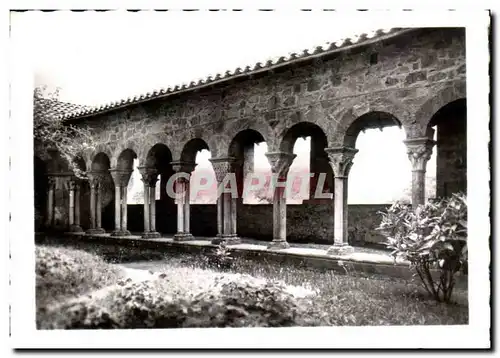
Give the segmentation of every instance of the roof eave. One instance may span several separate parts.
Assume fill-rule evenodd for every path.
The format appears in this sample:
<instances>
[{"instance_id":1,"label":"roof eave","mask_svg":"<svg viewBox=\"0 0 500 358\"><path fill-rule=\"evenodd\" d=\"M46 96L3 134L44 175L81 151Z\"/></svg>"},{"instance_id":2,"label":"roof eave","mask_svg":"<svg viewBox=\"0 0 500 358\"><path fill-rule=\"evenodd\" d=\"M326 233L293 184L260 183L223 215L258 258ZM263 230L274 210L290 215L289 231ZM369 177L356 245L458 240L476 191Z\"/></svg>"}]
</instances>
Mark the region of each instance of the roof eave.
<instances>
[{"instance_id":1,"label":"roof eave","mask_svg":"<svg viewBox=\"0 0 500 358\"><path fill-rule=\"evenodd\" d=\"M62 120L68 122L103 114L153 100L160 99L176 95L203 89L224 83L235 79L239 79L252 76L266 72L270 72L277 69L289 66L294 64L298 64L335 53L346 51L357 47L369 45L415 31L423 29L421 27L417 28L396 28L382 35L366 39L360 42L353 43L348 45L331 48L321 52L315 53L278 63L245 72L235 74L231 74L211 81L191 86L175 86L173 90L170 87L167 92L163 94L147 96L145 98L132 101L123 99L119 105L109 107L101 110L94 108L94 110L88 113L78 114L71 116L63 117Z\"/></svg>"}]
</instances>

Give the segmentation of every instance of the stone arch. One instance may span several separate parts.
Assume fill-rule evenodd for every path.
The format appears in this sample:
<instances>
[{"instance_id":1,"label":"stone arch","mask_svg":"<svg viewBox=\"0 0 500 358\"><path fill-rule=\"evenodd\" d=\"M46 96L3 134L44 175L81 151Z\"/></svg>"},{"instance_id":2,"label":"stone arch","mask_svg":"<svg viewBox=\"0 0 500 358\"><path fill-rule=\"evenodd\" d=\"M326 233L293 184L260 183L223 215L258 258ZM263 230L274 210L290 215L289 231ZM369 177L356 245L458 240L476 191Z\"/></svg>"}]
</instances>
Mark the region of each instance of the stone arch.
<instances>
[{"instance_id":1,"label":"stone arch","mask_svg":"<svg viewBox=\"0 0 500 358\"><path fill-rule=\"evenodd\" d=\"M283 135L281 139L279 147L280 151L285 152L292 153L295 142L299 137L311 136L313 141L317 141L319 146L328 147L328 139L324 130L318 125L314 123L310 122L298 122L285 130Z\"/></svg>"},{"instance_id":2,"label":"stone arch","mask_svg":"<svg viewBox=\"0 0 500 358\"><path fill-rule=\"evenodd\" d=\"M436 135L436 144L433 149L433 152L436 156L436 190L434 194L438 197L448 197L454 193L467 191L467 119L466 98L461 98L448 103L436 111L429 120L427 131L429 137Z\"/></svg>"},{"instance_id":3,"label":"stone arch","mask_svg":"<svg viewBox=\"0 0 500 358\"><path fill-rule=\"evenodd\" d=\"M437 112L448 104L458 100L464 100L466 97L466 88L465 83L459 83L454 85L446 87L430 98L421 106L418 109L415 113L415 118L419 126L418 126L421 132L419 136L424 137L428 127L432 119Z\"/></svg>"},{"instance_id":4,"label":"stone arch","mask_svg":"<svg viewBox=\"0 0 500 358\"><path fill-rule=\"evenodd\" d=\"M128 153L133 152L135 156L133 159L136 159L140 157L142 153L142 149L140 145L133 141L127 141L124 145L120 145L113 151L113 155L110 157L111 161L111 167L113 168L118 167L120 166L119 161L125 159L123 156L124 153ZM129 159L127 156L126 158Z\"/></svg>"},{"instance_id":5,"label":"stone arch","mask_svg":"<svg viewBox=\"0 0 500 358\"><path fill-rule=\"evenodd\" d=\"M377 97L361 100L357 99L343 105L346 109L336 116L340 119L339 120L332 133L328 133L332 142L332 146L342 146L346 142L345 138L347 132L354 122L360 118L370 113L384 113L397 120L397 125L403 128L406 134L408 134L412 125L410 112L401 104L403 103L396 102L384 97Z\"/></svg>"},{"instance_id":6,"label":"stone arch","mask_svg":"<svg viewBox=\"0 0 500 358\"><path fill-rule=\"evenodd\" d=\"M342 132L338 133L338 145L355 148L357 139L359 134L362 130L374 128L380 128L397 125L401 128L403 125L401 121L397 117L390 113L383 111L371 111L361 115L353 120L350 117L347 122L351 124Z\"/></svg>"},{"instance_id":7,"label":"stone arch","mask_svg":"<svg viewBox=\"0 0 500 358\"><path fill-rule=\"evenodd\" d=\"M210 148L206 141L200 138L194 138L190 140L183 146L183 147L180 158L181 161L188 162L195 162L196 156L199 150L200 151L205 149L210 151Z\"/></svg>"},{"instance_id":8,"label":"stone arch","mask_svg":"<svg viewBox=\"0 0 500 358\"><path fill-rule=\"evenodd\" d=\"M94 172L99 172L103 173L108 171L111 167L110 162L111 164L110 158L108 154L104 152L99 152L93 157L91 165L91 170Z\"/></svg>"},{"instance_id":9,"label":"stone arch","mask_svg":"<svg viewBox=\"0 0 500 358\"><path fill-rule=\"evenodd\" d=\"M265 138L259 131L252 129L244 129L235 134L228 146L227 155L233 157L238 158L242 157L245 146L250 145L254 145L252 144L257 143L266 142Z\"/></svg>"},{"instance_id":10,"label":"stone arch","mask_svg":"<svg viewBox=\"0 0 500 358\"><path fill-rule=\"evenodd\" d=\"M112 168L114 168L122 170L133 170L134 164L134 159L137 159L138 157L136 153L133 149L128 148L121 151L116 160L116 165Z\"/></svg>"},{"instance_id":11,"label":"stone arch","mask_svg":"<svg viewBox=\"0 0 500 358\"><path fill-rule=\"evenodd\" d=\"M253 129L245 129L240 131L234 136L229 144L227 151L227 156L236 159L232 167L232 171L235 172L239 198L243 196L244 186L246 176L254 172L255 157L254 152L255 145L266 141L265 140L264 136L259 132Z\"/></svg>"},{"instance_id":12,"label":"stone arch","mask_svg":"<svg viewBox=\"0 0 500 358\"><path fill-rule=\"evenodd\" d=\"M111 162L113 157L113 153L110 147L109 147L104 144L98 144L94 150L88 153L87 158L88 158L87 162L87 166L88 168L92 168L93 163L97 155L101 154L101 153L105 155L108 159L110 165L111 167Z\"/></svg>"},{"instance_id":13,"label":"stone arch","mask_svg":"<svg viewBox=\"0 0 500 358\"><path fill-rule=\"evenodd\" d=\"M49 173L66 173L70 172L70 168L69 164L66 159L62 157L60 153L56 150L50 150L47 152L48 158L49 159L45 161L47 165L47 169Z\"/></svg>"},{"instance_id":14,"label":"stone arch","mask_svg":"<svg viewBox=\"0 0 500 358\"><path fill-rule=\"evenodd\" d=\"M109 157L107 153L102 152L98 152L93 158L90 168L92 173L93 172L99 173L102 177L101 197L102 203L102 208L104 209L113 201L114 197L114 182L109 171L111 167L111 162Z\"/></svg>"},{"instance_id":15,"label":"stone arch","mask_svg":"<svg viewBox=\"0 0 500 358\"><path fill-rule=\"evenodd\" d=\"M146 151L143 151L143 155L139 159L140 163L147 167L159 169L166 166L169 166L173 159L172 153L169 147L163 143L157 143Z\"/></svg>"},{"instance_id":16,"label":"stone arch","mask_svg":"<svg viewBox=\"0 0 500 358\"><path fill-rule=\"evenodd\" d=\"M251 131L256 133L269 145L274 139L276 137L272 129L269 124L263 121L257 119L249 121L239 122L238 121L237 125L227 128L227 135L228 139L227 144L228 145L225 149L226 153L228 151L236 137L242 133L246 131Z\"/></svg>"}]
</instances>

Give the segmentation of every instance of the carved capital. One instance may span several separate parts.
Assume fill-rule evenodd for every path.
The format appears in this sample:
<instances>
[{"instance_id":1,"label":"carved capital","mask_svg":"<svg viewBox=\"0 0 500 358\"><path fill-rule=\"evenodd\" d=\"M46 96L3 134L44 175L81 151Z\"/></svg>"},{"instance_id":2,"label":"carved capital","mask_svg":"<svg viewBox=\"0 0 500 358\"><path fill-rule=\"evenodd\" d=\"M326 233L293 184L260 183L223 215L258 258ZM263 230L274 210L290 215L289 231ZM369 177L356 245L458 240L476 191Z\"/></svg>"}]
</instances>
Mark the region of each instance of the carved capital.
<instances>
[{"instance_id":1,"label":"carved capital","mask_svg":"<svg viewBox=\"0 0 500 358\"><path fill-rule=\"evenodd\" d=\"M346 147L342 146L342 147L325 148L325 152L327 153L329 160L331 166L335 177L340 178L348 177L351 168L353 163L353 159L358 150L354 148L350 147Z\"/></svg>"},{"instance_id":2,"label":"carved capital","mask_svg":"<svg viewBox=\"0 0 500 358\"><path fill-rule=\"evenodd\" d=\"M436 142L426 137L420 138L408 139L404 141L407 147L407 151L408 157L412 165L413 171L425 171L426 165L432 154L432 149Z\"/></svg>"},{"instance_id":3,"label":"carved capital","mask_svg":"<svg viewBox=\"0 0 500 358\"><path fill-rule=\"evenodd\" d=\"M87 175L88 180L90 188L95 190L99 188L100 184L103 182L104 178L104 174L101 172L88 172Z\"/></svg>"},{"instance_id":4,"label":"carved capital","mask_svg":"<svg viewBox=\"0 0 500 358\"><path fill-rule=\"evenodd\" d=\"M47 186L48 190L53 190L55 188L56 180L55 176L48 176L47 179Z\"/></svg>"},{"instance_id":5,"label":"carved capital","mask_svg":"<svg viewBox=\"0 0 500 358\"><path fill-rule=\"evenodd\" d=\"M115 184L115 186L126 187L128 184L131 175L133 171L129 170L114 169L110 169L109 171L112 177Z\"/></svg>"},{"instance_id":6,"label":"carved capital","mask_svg":"<svg viewBox=\"0 0 500 358\"><path fill-rule=\"evenodd\" d=\"M232 166L235 161L235 157L226 157L222 158L213 158L208 160L212 163L212 164L215 174L217 182L220 183L222 182L227 173L231 172Z\"/></svg>"},{"instance_id":7,"label":"carved capital","mask_svg":"<svg viewBox=\"0 0 500 358\"><path fill-rule=\"evenodd\" d=\"M279 178L285 178L291 165L296 156L295 154L284 152L269 152L265 154L271 166L272 173L278 175Z\"/></svg>"},{"instance_id":8,"label":"carved capital","mask_svg":"<svg viewBox=\"0 0 500 358\"><path fill-rule=\"evenodd\" d=\"M184 172L190 174L193 172L197 164L193 162L177 161L175 161L171 162L174 171L179 173L180 172Z\"/></svg>"},{"instance_id":9,"label":"carved capital","mask_svg":"<svg viewBox=\"0 0 500 358\"><path fill-rule=\"evenodd\" d=\"M78 183L75 179L76 178L72 178L67 182L67 186L68 190L73 191L75 191L77 189Z\"/></svg>"},{"instance_id":10,"label":"carved capital","mask_svg":"<svg viewBox=\"0 0 500 358\"><path fill-rule=\"evenodd\" d=\"M138 167L138 169L142 177L141 180L150 187L155 187L157 182L159 173L157 169L149 167Z\"/></svg>"}]
</instances>

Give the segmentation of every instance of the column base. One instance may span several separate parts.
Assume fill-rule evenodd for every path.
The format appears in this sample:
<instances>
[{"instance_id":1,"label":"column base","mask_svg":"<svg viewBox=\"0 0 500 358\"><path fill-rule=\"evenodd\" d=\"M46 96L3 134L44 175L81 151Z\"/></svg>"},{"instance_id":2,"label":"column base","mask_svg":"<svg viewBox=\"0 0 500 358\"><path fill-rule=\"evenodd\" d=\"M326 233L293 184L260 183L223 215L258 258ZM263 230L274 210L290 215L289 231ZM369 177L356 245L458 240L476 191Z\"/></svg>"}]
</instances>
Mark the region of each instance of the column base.
<instances>
[{"instance_id":1,"label":"column base","mask_svg":"<svg viewBox=\"0 0 500 358\"><path fill-rule=\"evenodd\" d=\"M349 254L354 252L354 248L351 246L347 244L343 244L339 245L340 244L334 244L334 245L330 247L327 251L327 254L330 255L344 255Z\"/></svg>"},{"instance_id":2,"label":"column base","mask_svg":"<svg viewBox=\"0 0 500 358\"><path fill-rule=\"evenodd\" d=\"M289 243L286 241L274 241L274 240L268 245L267 249L270 250L277 250L286 249L290 247Z\"/></svg>"},{"instance_id":3,"label":"column base","mask_svg":"<svg viewBox=\"0 0 500 358\"><path fill-rule=\"evenodd\" d=\"M77 225L71 225L69 228L69 232L83 232L83 228L82 230L81 226Z\"/></svg>"},{"instance_id":4,"label":"column base","mask_svg":"<svg viewBox=\"0 0 500 358\"><path fill-rule=\"evenodd\" d=\"M160 238L161 236L162 235L158 232L154 232L150 231L151 232L144 232L142 236L142 238Z\"/></svg>"},{"instance_id":5,"label":"column base","mask_svg":"<svg viewBox=\"0 0 500 358\"><path fill-rule=\"evenodd\" d=\"M112 238L113 237L128 236L132 235L131 234L130 231L126 230L116 230L111 233Z\"/></svg>"},{"instance_id":6,"label":"column base","mask_svg":"<svg viewBox=\"0 0 500 358\"><path fill-rule=\"evenodd\" d=\"M241 242L241 238L240 238L235 234L231 234L233 235L225 235L221 236L219 235L216 237L212 239L211 244L218 245L222 243L223 242L227 245L231 245L240 244Z\"/></svg>"},{"instance_id":7,"label":"column base","mask_svg":"<svg viewBox=\"0 0 500 358\"><path fill-rule=\"evenodd\" d=\"M174 235L173 240L176 241L180 242L185 241L189 241L194 240L194 236L192 234L188 233L178 233Z\"/></svg>"},{"instance_id":8,"label":"column base","mask_svg":"<svg viewBox=\"0 0 500 358\"><path fill-rule=\"evenodd\" d=\"M88 230L87 229L86 234L91 235L100 234L104 234L105 232L105 230L101 228L92 228Z\"/></svg>"}]
</instances>

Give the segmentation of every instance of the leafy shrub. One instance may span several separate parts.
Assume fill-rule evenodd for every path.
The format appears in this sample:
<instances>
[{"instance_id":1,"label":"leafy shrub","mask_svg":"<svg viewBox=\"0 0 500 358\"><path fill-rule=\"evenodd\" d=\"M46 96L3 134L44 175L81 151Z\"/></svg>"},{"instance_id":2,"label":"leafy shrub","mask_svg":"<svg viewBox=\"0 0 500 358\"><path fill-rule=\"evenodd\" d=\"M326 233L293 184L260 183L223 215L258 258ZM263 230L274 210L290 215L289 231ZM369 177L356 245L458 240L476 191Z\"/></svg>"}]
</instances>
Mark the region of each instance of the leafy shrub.
<instances>
[{"instance_id":1,"label":"leafy shrub","mask_svg":"<svg viewBox=\"0 0 500 358\"><path fill-rule=\"evenodd\" d=\"M209 265L218 269L222 270L226 270L232 267L234 262L234 257L231 256L231 253L225 241L222 241L216 248L214 253L209 256Z\"/></svg>"},{"instance_id":2,"label":"leafy shrub","mask_svg":"<svg viewBox=\"0 0 500 358\"><path fill-rule=\"evenodd\" d=\"M71 249L46 246L36 246L36 263L35 267L36 275L36 298L37 308L42 308L46 305L66 297L75 297L92 290L100 288L115 282L122 275L121 270L117 267L106 263L99 257L83 251Z\"/></svg>"},{"instance_id":3,"label":"leafy shrub","mask_svg":"<svg viewBox=\"0 0 500 358\"><path fill-rule=\"evenodd\" d=\"M378 229L387 239L387 246L393 250L392 254L395 258L399 257L409 261L415 269L425 288L437 301L449 302L455 283L455 274L466 267L467 259L467 209L466 196L462 194L455 194L451 197L438 200L421 205L414 210L410 206L397 203L391 206L386 213L382 213L382 221ZM438 275L435 274L435 270L439 271Z\"/></svg>"},{"instance_id":4,"label":"leafy shrub","mask_svg":"<svg viewBox=\"0 0 500 358\"><path fill-rule=\"evenodd\" d=\"M288 292L284 285L263 280L257 280L241 275L241 280L233 281L234 277L218 276L210 285L203 287L195 287L191 289L180 286L177 278L164 273L155 280L134 282L130 279L119 281L117 285L104 289L100 293L64 302L46 313L42 320L38 320L38 327L44 329L68 329L83 328L87 329L108 328L170 328L203 327L274 327L304 325L319 325L322 321L312 317L301 308L301 302ZM171 275L179 273L174 271Z\"/></svg>"}]
</instances>

